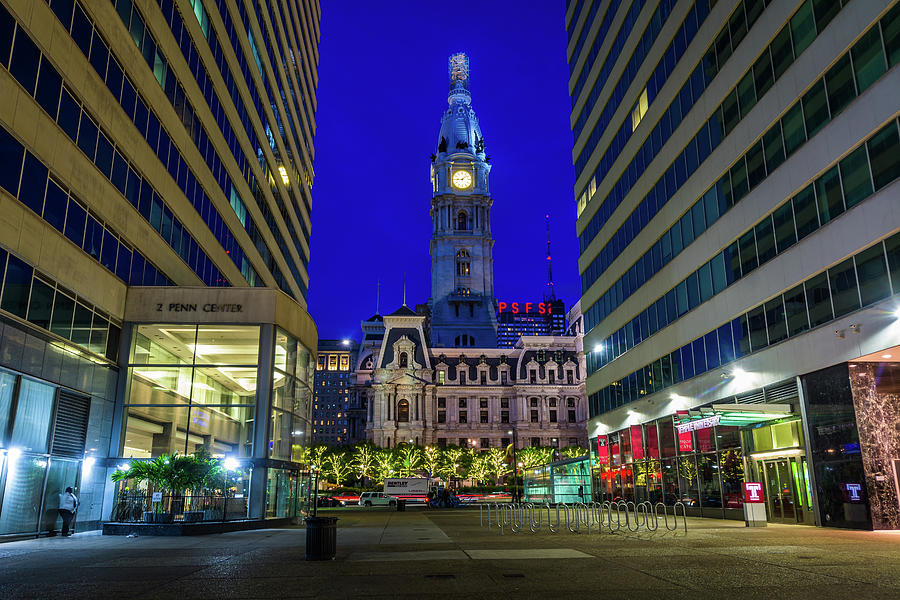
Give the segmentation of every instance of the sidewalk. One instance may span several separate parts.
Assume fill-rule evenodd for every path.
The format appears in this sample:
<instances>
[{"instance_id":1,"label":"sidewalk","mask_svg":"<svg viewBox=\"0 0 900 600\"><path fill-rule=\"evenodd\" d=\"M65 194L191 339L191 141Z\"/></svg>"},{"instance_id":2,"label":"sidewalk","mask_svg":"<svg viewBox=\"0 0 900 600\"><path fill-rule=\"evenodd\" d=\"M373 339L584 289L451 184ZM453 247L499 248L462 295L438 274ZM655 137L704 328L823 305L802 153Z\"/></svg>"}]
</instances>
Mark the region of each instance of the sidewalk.
<instances>
[{"instance_id":1,"label":"sidewalk","mask_svg":"<svg viewBox=\"0 0 900 600\"><path fill-rule=\"evenodd\" d=\"M858 532L785 525L746 529L742 523L690 518L688 535L665 532L634 534L508 533L479 527L478 509L448 511L412 509L404 513L362 509L320 510L320 514L339 517L338 554L334 562L304 562L305 531L301 528L268 529L189 538L103 537L94 533L0 544L0 597L5 598L209 598L567 598L610 595L619 598L695 599L712 594L729 598L853 599L900 598L900 532Z\"/></svg>"}]
</instances>

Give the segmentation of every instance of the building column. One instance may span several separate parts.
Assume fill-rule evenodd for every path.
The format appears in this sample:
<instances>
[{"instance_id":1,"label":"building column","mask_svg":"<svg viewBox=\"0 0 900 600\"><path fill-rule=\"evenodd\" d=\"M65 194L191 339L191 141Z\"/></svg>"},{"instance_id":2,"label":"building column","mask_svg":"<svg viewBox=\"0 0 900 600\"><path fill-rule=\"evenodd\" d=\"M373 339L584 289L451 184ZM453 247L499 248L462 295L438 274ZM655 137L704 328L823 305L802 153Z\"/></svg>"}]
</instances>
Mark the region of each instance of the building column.
<instances>
[{"instance_id":1,"label":"building column","mask_svg":"<svg viewBox=\"0 0 900 600\"><path fill-rule=\"evenodd\" d=\"M254 424L252 454L255 465L251 472L249 499L249 519L265 519L265 509L267 474L266 460L268 456L269 429L271 420L271 392L273 380L274 356L274 326L270 324L262 324L261 330L258 359L256 395L254 410Z\"/></svg>"}]
</instances>

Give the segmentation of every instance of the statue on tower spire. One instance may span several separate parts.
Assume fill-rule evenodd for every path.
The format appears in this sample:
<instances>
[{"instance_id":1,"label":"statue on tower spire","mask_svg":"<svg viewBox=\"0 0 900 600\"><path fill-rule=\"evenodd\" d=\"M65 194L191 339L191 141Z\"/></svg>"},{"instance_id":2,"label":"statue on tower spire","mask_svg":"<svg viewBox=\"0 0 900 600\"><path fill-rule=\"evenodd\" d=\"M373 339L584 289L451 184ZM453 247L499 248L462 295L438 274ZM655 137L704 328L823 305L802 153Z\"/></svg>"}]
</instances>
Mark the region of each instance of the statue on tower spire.
<instances>
[{"instance_id":1,"label":"statue on tower spire","mask_svg":"<svg viewBox=\"0 0 900 600\"><path fill-rule=\"evenodd\" d=\"M450 56L448 62L449 80L449 92L448 101L451 105L455 101L468 104L470 100L469 83L469 59L467 55L461 51Z\"/></svg>"}]
</instances>

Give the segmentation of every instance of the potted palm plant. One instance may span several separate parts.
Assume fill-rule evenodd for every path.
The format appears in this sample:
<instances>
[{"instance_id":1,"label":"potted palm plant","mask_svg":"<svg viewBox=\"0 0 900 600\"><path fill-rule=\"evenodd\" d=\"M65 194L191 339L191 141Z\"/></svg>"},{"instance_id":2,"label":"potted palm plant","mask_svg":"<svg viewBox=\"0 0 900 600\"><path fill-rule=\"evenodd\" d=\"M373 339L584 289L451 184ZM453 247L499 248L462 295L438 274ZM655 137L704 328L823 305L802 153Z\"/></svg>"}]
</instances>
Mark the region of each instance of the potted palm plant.
<instances>
[{"instance_id":1,"label":"potted palm plant","mask_svg":"<svg viewBox=\"0 0 900 600\"><path fill-rule=\"evenodd\" d=\"M171 523L174 519L174 512L182 512L179 508L184 506L184 491L189 490L197 490L216 478L223 469L205 450L192 455L162 455L151 460L135 462L126 470L117 470L111 476L112 481L129 480L135 485L145 482L154 489L163 493L164 498L168 492L169 502L169 510L164 510L163 502L157 504L155 511L143 511L144 522ZM202 519L203 511L189 511L191 516L185 515L187 521L198 521Z\"/></svg>"}]
</instances>

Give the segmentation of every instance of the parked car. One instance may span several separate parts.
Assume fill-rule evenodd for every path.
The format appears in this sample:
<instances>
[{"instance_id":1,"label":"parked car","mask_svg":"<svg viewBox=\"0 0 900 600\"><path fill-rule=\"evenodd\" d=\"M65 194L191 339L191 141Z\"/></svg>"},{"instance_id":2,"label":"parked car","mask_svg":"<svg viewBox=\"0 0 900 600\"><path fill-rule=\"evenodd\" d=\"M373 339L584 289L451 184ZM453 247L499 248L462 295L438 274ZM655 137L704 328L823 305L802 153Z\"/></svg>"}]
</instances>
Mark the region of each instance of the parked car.
<instances>
[{"instance_id":1,"label":"parked car","mask_svg":"<svg viewBox=\"0 0 900 600\"><path fill-rule=\"evenodd\" d=\"M360 496L358 503L359 506L364 506L368 507L377 506L388 506L392 507L396 505L397 501L396 498L387 495L381 492L363 492Z\"/></svg>"},{"instance_id":2,"label":"parked car","mask_svg":"<svg viewBox=\"0 0 900 600\"><path fill-rule=\"evenodd\" d=\"M345 504L338 499L332 496L322 496L318 498L317 505L319 507L333 507L342 506Z\"/></svg>"}]
</instances>

